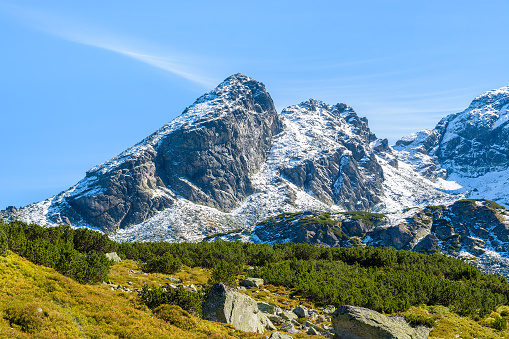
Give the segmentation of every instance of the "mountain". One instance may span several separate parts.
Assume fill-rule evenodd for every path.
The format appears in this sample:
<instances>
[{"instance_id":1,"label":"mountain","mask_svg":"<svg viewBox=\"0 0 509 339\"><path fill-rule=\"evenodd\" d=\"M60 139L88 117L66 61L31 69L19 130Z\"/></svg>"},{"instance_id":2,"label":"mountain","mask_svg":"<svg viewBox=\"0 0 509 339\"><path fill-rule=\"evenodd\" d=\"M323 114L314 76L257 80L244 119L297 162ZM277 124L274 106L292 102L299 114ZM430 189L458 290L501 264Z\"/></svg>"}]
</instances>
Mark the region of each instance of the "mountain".
<instances>
[{"instance_id":1,"label":"mountain","mask_svg":"<svg viewBox=\"0 0 509 339\"><path fill-rule=\"evenodd\" d=\"M509 197L506 193L509 188L509 86L495 90L489 91L475 98L467 109L462 112L449 115L441 120L434 129L421 131L403 138L397 142L394 148L398 153L398 159L411 164L412 168L426 177L434 180L438 178L446 178L457 183L470 197L487 198L509 206Z\"/></svg>"},{"instance_id":2,"label":"mountain","mask_svg":"<svg viewBox=\"0 0 509 339\"><path fill-rule=\"evenodd\" d=\"M509 182L509 155L508 120L509 87L490 91L476 98L465 111L447 116L432 130L423 131L403 138L392 148L386 139L379 139L370 131L367 119L359 117L352 108L344 104L329 105L314 99L277 111L263 84L241 74L235 74L198 99L173 121L116 157L88 171L85 178L69 189L41 202L18 209L11 207L0 213L5 220L19 219L44 225L69 224L103 230L117 241L165 240L170 241L196 241L227 233L236 239L254 240L253 230L257 223L280 214L307 211L334 213L351 210L383 213L388 225L398 225L410 215L429 205L450 205L464 197L487 198L509 206L505 189Z\"/></svg>"}]
</instances>

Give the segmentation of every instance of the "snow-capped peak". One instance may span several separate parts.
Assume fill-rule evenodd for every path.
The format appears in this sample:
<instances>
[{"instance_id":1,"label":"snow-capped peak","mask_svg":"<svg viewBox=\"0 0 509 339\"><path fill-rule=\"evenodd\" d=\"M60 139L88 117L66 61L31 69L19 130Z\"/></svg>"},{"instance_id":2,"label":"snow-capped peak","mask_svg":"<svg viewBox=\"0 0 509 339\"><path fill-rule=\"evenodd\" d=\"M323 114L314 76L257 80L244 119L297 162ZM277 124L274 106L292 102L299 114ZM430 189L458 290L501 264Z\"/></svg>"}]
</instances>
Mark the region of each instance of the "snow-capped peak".
<instances>
[{"instance_id":1,"label":"snow-capped peak","mask_svg":"<svg viewBox=\"0 0 509 339\"><path fill-rule=\"evenodd\" d=\"M264 89L264 85L251 78L238 73L227 78L215 88L201 96L191 105L186 108L182 114L140 142L121 153L117 156L101 164L94 167L87 172L87 175L91 175L95 172L102 174L106 174L124 163L126 159L135 156L151 148L157 148L158 143L165 137L175 131L183 128L186 129L194 127L196 123L216 119L230 111L235 107L236 101L250 95L254 97L258 96Z\"/></svg>"},{"instance_id":2,"label":"snow-capped peak","mask_svg":"<svg viewBox=\"0 0 509 339\"><path fill-rule=\"evenodd\" d=\"M500 88L488 91L476 97L470 104L469 108L475 108L486 105L493 105L491 104L500 105L506 105L509 101L509 86L505 86Z\"/></svg>"}]
</instances>

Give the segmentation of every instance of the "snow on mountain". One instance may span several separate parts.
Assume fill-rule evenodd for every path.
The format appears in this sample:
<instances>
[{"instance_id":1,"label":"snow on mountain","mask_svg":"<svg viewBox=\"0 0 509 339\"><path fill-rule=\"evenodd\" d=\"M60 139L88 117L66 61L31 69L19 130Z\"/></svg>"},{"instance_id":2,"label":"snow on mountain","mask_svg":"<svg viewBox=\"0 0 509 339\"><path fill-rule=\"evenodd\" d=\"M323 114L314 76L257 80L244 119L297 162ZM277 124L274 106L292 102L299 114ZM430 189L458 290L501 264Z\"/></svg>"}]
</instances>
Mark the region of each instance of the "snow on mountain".
<instances>
[{"instance_id":1,"label":"snow on mountain","mask_svg":"<svg viewBox=\"0 0 509 339\"><path fill-rule=\"evenodd\" d=\"M489 91L475 98L465 111L452 114L444 118L431 130L426 130L412 134L399 140L394 147L398 160L408 163L413 169L434 182L439 182L440 178L457 183L456 193L463 193L471 197L480 197L494 200L509 207L509 200L506 194L508 186L509 148L509 123L509 86L498 89Z\"/></svg>"},{"instance_id":2,"label":"snow on mountain","mask_svg":"<svg viewBox=\"0 0 509 339\"><path fill-rule=\"evenodd\" d=\"M108 161L89 170L85 178L69 189L47 200L21 208L2 211L1 216L6 219L19 219L44 225L69 224L103 230L119 241L165 240L170 241L200 241L209 235L237 230L238 239L248 240L251 232L258 222L281 213L314 210L335 213L346 210L370 210L386 214L394 225L416 212L410 208L431 205L449 205L463 197L486 198L508 206L509 165L509 87L491 91L477 97L465 111L447 116L432 130L425 130L403 138L390 148L386 139L378 139L369 129L367 120L358 116L352 108L344 104L331 105L312 99L277 112L263 84L240 74L230 77L213 90L200 97L177 118L134 146Z\"/></svg>"}]
</instances>

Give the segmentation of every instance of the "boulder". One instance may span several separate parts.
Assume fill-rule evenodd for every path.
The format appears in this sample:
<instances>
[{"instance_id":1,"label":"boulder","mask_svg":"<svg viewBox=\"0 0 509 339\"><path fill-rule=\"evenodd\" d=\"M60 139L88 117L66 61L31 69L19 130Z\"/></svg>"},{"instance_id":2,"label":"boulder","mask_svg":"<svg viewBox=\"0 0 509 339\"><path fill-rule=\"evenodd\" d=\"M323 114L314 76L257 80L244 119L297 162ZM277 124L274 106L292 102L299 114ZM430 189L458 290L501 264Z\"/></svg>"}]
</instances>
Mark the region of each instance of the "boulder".
<instances>
[{"instance_id":1,"label":"boulder","mask_svg":"<svg viewBox=\"0 0 509 339\"><path fill-rule=\"evenodd\" d=\"M309 314L308 310L305 306L299 305L301 306L297 306L293 311L299 318L305 318L309 316Z\"/></svg>"},{"instance_id":2,"label":"boulder","mask_svg":"<svg viewBox=\"0 0 509 339\"><path fill-rule=\"evenodd\" d=\"M273 332L269 338L270 339L293 339L293 337L288 334L283 333L276 331L274 332Z\"/></svg>"},{"instance_id":3,"label":"boulder","mask_svg":"<svg viewBox=\"0 0 509 339\"><path fill-rule=\"evenodd\" d=\"M281 313L282 313L282 309L278 306L272 303L266 302L258 302L257 305L258 305L258 309L262 312L271 315L277 315Z\"/></svg>"},{"instance_id":4,"label":"boulder","mask_svg":"<svg viewBox=\"0 0 509 339\"><path fill-rule=\"evenodd\" d=\"M269 317L262 313L260 313L258 314L260 321L260 322L264 328L265 329L270 331L272 330L276 330L277 328L271 321Z\"/></svg>"},{"instance_id":5,"label":"boulder","mask_svg":"<svg viewBox=\"0 0 509 339\"><path fill-rule=\"evenodd\" d=\"M298 317L294 312L288 311L284 311L280 314L281 318L282 318L286 320L293 321L291 320L296 320Z\"/></svg>"},{"instance_id":6,"label":"boulder","mask_svg":"<svg viewBox=\"0 0 509 339\"><path fill-rule=\"evenodd\" d=\"M121 259L116 252L109 252L111 253L106 253L105 256L110 260L116 262L114 263L118 263L122 261Z\"/></svg>"},{"instance_id":7,"label":"boulder","mask_svg":"<svg viewBox=\"0 0 509 339\"><path fill-rule=\"evenodd\" d=\"M416 326L412 326L402 317L388 317L375 311L369 309L353 306L345 305L340 307L332 314L332 322L335 332L335 338L348 339L418 339L428 338L430 332L432 328L422 325Z\"/></svg>"},{"instance_id":8,"label":"boulder","mask_svg":"<svg viewBox=\"0 0 509 339\"><path fill-rule=\"evenodd\" d=\"M264 284L264 283L263 279L259 278L254 278L248 277L241 281L240 284L242 286L252 288L250 287L255 287L259 288L260 286Z\"/></svg>"},{"instance_id":9,"label":"boulder","mask_svg":"<svg viewBox=\"0 0 509 339\"><path fill-rule=\"evenodd\" d=\"M291 334L295 334L302 333L297 329L295 328L293 324L289 323L280 327L280 330Z\"/></svg>"},{"instance_id":10,"label":"boulder","mask_svg":"<svg viewBox=\"0 0 509 339\"><path fill-rule=\"evenodd\" d=\"M235 288L231 288L221 283L218 283L213 285L205 297L203 305L203 319L230 324L236 328L243 331L263 333L265 329L276 329L271 322L264 314L259 311L256 301L249 296L239 293Z\"/></svg>"}]
</instances>

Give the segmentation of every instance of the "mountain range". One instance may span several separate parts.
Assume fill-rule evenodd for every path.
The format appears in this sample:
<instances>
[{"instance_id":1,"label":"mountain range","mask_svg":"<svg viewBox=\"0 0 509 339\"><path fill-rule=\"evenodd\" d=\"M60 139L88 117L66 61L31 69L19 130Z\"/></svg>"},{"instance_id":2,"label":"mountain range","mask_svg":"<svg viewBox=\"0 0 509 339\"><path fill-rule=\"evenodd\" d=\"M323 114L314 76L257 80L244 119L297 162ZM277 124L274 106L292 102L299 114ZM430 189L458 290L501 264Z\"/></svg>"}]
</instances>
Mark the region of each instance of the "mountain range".
<instances>
[{"instance_id":1,"label":"mountain range","mask_svg":"<svg viewBox=\"0 0 509 339\"><path fill-rule=\"evenodd\" d=\"M356 237L366 245L388 245L404 249L445 251L459 256L467 253L477 259L489 252L506 257L505 243L509 227L509 217L504 208L509 203L509 86L487 92L475 98L464 111L446 116L434 128L403 137L393 146L370 131L367 119L358 116L352 107L342 103L331 105L312 99L277 112L270 96L262 83L241 74L235 74L199 98L178 117L139 143L110 160L89 170L83 179L69 189L43 201L20 208L10 207L0 213L5 220L17 219L43 225L68 224L102 230L118 241L202 241L219 235L235 239L266 242L294 239L298 232L291 229L289 238L282 238L271 229L282 223L266 223L279 215L294 215L292 222L303 217L300 212L307 212L319 219L322 214L339 222L339 230L349 239ZM477 210L482 210L498 220L497 233L482 223ZM437 229L446 223L454 230L438 236ZM349 214L344 211L368 211L374 214ZM466 210L479 224L465 220ZM463 233L456 230L456 224L467 225ZM480 227L490 233L482 237L476 230ZM345 225L354 221L358 224L354 231ZM443 206L439 212L426 206ZM412 226L411 220L421 220L419 226ZM427 245L419 244L427 237ZM460 247L450 245L456 240Z\"/></svg>"}]
</instances>

